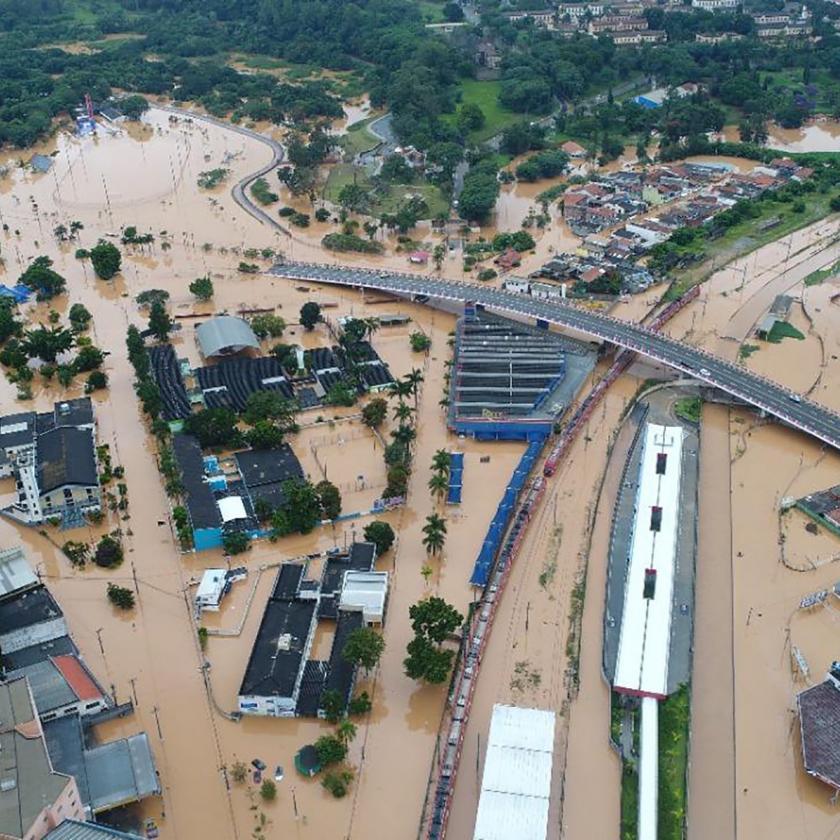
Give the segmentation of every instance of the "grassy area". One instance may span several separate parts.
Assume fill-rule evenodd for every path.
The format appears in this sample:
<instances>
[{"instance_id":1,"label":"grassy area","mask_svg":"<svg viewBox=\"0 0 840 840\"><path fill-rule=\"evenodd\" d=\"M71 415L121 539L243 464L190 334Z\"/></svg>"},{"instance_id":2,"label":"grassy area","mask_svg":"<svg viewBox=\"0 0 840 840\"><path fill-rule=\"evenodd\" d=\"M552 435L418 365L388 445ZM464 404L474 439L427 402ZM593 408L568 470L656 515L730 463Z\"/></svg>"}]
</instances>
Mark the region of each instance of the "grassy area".
<instances>
[{"instance_id":1,"label":"grassy area","mask_svg":"<svg viewBox=\"0 0 840 840\"><path fill-rule=\"evenodd\" d=\"M340 146L350 155L354 156L363 152L368 151L374 148L381 142L368 128L369 124L377 118L377 116L371 116L350 126L345 134L340 137L339 142Z\"/></svg>"},{"instance_id":2,"label":"grassy area","mask_svg":"<svg viewBox=\"0 0 840 840\"><path fill-rule=\"evenodd\" d=\"M776 321L767 336L766 340L771 343L779 343L785 338L791 338L799 340L804 340L805 336L802 332L788 322L780 321Z\"/></svg>"},{"instance_id":3,"label":"grassy area","mask_svg":"<svg viewBox=\"0 0 840 840\"><path fill-rule=\"evenodd\" d=\"M445 22L445 18L443 12L444 3L438 3L431 0L420 0L415 4L419 7L424 23L440 23Z\"/></svg>"},{"instance_id":4,"label":"grassy area","mask_svg":"<svg viewBox=\"0 0 840 840\"><path fill-rule=\"evenodd\" d=\"M687 268L671 271L673 282L666 295L666 299L676 299L693 286L703 282L715 271L726 264L827 216L831 211L829 205L833 193L817 191L800 196L805 208L802 212L796 212L791 205L768 200L762 202L760 215L732 226L719 238L698 243L704 254L703 260ZM762 230L762 225L775 218L779 219L779 223Z\"/></svg>"},{"instance_id":5,"label":"grassy area","mask_svg":"<svg viewBox=\"0 0 840 840\"><path fill-rule=\"evenodd\" d=\"M620 826L620 840L636 840L638 829L638 775L633 763L625 760L623 763L621 795Z\"/></svg>"},{"instance_id":6,"label":"grassy area","mask_svg":"<svg viewBox=\"0 0 840 840\"><path fill-rule=\"evenodd\" d=\"M696 424L700 422L702 407L702 399L697 395L696 397L688 397L677 400L674 407L674 411L677 417L688 422Z\"/></svg>"},{"instance_id":7,"label":"grassy area","mask_svg":"<svg viewBox=\"0 0 840 840\"><path fill-rule=\"evenodd\" d=\"M393 184L378 190L371 197L370 215L394 214L409 194L421 194L429 208L429 219L449 211L449 201L437 186L423 182L415 184ZM323 198L333 203L338 203L338 197L343 187L354 183L368 190L374 190L374 185L364 170L351 164L339 164L332 168L322 193Z\"/></svg>"},{"instance_id":8,"label":"grassy area","mask_svg":"<svg viewBox=\"0 0 840 840\"><path fill-rule=\"evenodd\" d=\"M840 260L839 260L829 267L823 269L819 269L807 275L804 281L805 286L819 285L825 280L839 273L840 273Z\"/></svg>"},{"instance_id":9,"label":"grassy area","mask_svg":"<svg viewBox=\"0 0 840 840\"><path fill-rule=\"evenodd\" d=\"M480 129L469 134L469 140L475 143L484 142L510 125L525 120L533 119L528 115L516 113L505 108L498 102L498 95L502 84L498 81L488 80L484 81L467 79L460 84L461 104L471 103L477 105L485 115L485 125ZM454 123L458 117L454 114L442 116L443 120Z\"/></svg>"},{"instance_id":10,"label":"grassy area","mask_svg":"<svg viewBox=\"0 0 840 840\"><path fill-rule=\"evenodd\" d=\"M684 836L686 809L686 785L690 708L690 688L685 684L659 706L659 778L658 833L660 840L681 840Z\"/></svg>"}]
</instances>

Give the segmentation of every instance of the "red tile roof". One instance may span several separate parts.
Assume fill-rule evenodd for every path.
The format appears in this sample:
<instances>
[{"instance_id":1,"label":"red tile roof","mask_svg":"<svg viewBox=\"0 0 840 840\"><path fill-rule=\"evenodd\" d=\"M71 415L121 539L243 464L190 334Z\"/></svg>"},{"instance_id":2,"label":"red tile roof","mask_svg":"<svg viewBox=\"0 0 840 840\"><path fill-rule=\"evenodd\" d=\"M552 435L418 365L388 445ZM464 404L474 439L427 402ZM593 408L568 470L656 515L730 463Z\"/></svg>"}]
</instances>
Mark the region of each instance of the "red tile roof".
<instances>
[{"instance_id":1,"label":"red tile roof","mask_svg":"<svg viewBox=\"0 0 840 840\"><path fill-rule=\"evenodd\" d=\"M52 662L59 670L72 690L80 700L94 700L102 697L102 693L90 675L78 659L72 655L60 655L52 658Z\"/></svg>"}]
</instances>

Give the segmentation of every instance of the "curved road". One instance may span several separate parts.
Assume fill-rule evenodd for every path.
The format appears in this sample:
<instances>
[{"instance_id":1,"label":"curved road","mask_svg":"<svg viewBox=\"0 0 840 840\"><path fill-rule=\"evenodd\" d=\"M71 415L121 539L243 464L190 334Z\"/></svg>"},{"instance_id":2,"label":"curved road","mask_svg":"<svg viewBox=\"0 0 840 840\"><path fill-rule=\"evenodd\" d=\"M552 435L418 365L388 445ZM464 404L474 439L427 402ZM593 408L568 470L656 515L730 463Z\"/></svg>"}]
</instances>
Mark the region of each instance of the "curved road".
<instances>
[{"instance_id":1,"label":"curved road","mask_svg":"<svg viewBox=\"0 0 840 840\"><path fill-rule=\"evenodd\" d=\"M361 288L366 288L414 296L418 295L459 302L472 301L496 310L541 320L578 331L636 352L720 389L835 448L840 449L840 414L796 394L772 381L706 351L664 336L645 327L561 303L538 300L527 295L432 277L356 268L289 262L276 264L270 271L277 276Z\"/></svg>"},{"instance_id":2,"label":"curved road","mask_svg":"<svg viewBox=\"0 0 840 840\"><path fill-rule=\"evenodd\" d=\"M232 188L231 193L234 200L240 207L260 221L278 230L287 236L291 236L291 232L264 210L255 204L248 195L247 188L257 179L265 175L278 166L285 159L285 149L278 141L252 130L205 114L163 105L153 105L157 109L177 116L205 122L224 129L235 132L268 146L272 152L272 160L255 172L244 177Z\"/></svg>"}]
</instances>

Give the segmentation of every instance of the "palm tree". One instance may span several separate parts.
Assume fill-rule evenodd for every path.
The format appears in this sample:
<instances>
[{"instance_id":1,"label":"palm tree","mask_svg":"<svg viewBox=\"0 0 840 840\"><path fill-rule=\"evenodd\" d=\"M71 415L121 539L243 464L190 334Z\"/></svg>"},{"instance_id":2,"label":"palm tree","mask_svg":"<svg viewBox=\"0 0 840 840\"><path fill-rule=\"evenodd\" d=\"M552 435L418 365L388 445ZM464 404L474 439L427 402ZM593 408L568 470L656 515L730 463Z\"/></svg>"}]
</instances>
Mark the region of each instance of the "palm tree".
<instances>
[{"instance_id":1,"label":"palm tree","mask_svg":"<svg viewBox=\"0 0 840 840\"><path fill-rule=\"evenodd\" d=\"M433 471L446 475L449 474L451 463L451 453L443 449L439 449L434 454L432 462L432 467Z\"/></svg>"},{"instance_id":2,"label":"palm tree","mask_svg":"<svg viewBox=\"0 0 840 840\"><path fill-rule=\"evenodd\" d=\"M365 336L369 341L375 332L379 329L381 325L379 319L375 317L362 319L365 326Z\"/></svg>"},{"instance_id":3,"label":"palm tree","mask_svg":"<svg viewBox=\"0 0 840 840\"><path fill-rule=\"evenodd\" d=\"M425 563L421 568L420 572L424 579L424 583L428 588L429 579L433 573L433 570L431 566Z\"/></svg>"},{"instance_id":4,"label":"palm tree","mask_svg":"<svg viewBox=\"0 0 840 840\"><path fill-rule=\"evenodd\" d=\"M396 397L402 402L404 399L412 394L412 386L410 382L402 380L396 380L391 382L388 389L390 395Z\"/></svg>"},{"instance_id":5,"label":"palm tree","mask_svg":"<svg viewBox=\"0 0 840 840\"><path fill-rule=\"evenodd\" d=\"M422 372L418 369L412 369L409 373L405 375L404 380L405 382L409 383L415 402L415 407L417 407L418 399L419 386L424 380Z\"/></svg>"},{"instance_id":6,"label":"palm tree","mask_svg":"<svg viewBox=\"0 0 840 840\"><path fill-rule=\"evenodd\" d=\"M357 732L357 727L353 722L345 718L338 725L336 731L336 735L341 742L347 747L355 737Z\"/></svg>"},{"instance_id":7,"label":"palm tree","mask_svg":"<svg viewBox=\"0 0 840 840\"><path fill-rule=\"evenodd\" d=\"M447 531L446 524L446 520L435 513L427 517L423 530L424 536L422 541L428 554L435 555L441 551L444 545Z\"/></svg>"},{"instance_id":8,"label":"palm tree","mask_svg":"<svg viewBox=\"0 0 840 840\"><path fill-rule=\"evenodd\" d=\"M410 419L414 410L406 402L400 402L394 407L393 412L394 418L398 420L402 423Z\"/></svg>"},{"instance_id":9,"label":"palm tree","mask_svg":"<svg viewBox=\"0 0 840 840\"><path fill-rule=\"evenodd\" d=\"M432 475L428 483L428 488L432 494L440 500L448 492L448 479L446 475L440 472L437 472Z\"/></svg>"},{"instance_id":10,"label":"palm tree","mask_svg":"<svg viewBox=\"0 0 840 840\"><path fill-rule=\"evenodd\" d=\"M416 432L414 428L405 424L401 424L397 429L391 432L391 437L398 443L402 444L407 447L409 447L416 437Z\"/></svg>"}]
</instances>

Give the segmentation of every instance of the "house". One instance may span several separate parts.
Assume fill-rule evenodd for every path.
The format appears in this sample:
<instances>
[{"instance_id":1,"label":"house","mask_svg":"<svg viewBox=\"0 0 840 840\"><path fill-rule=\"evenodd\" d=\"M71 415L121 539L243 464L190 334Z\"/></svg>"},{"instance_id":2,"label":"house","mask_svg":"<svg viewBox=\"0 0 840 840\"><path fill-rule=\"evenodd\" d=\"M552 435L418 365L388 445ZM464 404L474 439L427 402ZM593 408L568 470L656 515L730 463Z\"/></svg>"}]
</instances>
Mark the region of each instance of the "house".
<instances>
[{"instance_id":1,"label":"house","mask_svg":"<svg viewBox=\"0 0 840 840\"><path fill-rule=\"evenodd\" d=\"M497 70L501 63L501 56L496 48L495 44L490 39L483 39L478 42L474 56L474 61L478 66L491 70Z\"/></svg>"},{"instance_id":2,"label":"house","mask_svg":"<svg viewBox=\"0 0 840 840\"><path fill-rule=\"evenodd\" d=\"M587 150L579 144L570 140L561 145L561 150L571 158L586 158Z\"/></svg>"},{"instance_id":3,"label":"house","mask_svg":"<svg viewBox=\"0 0 840 840\"><path fill-rule=\"evenodd\" d=\"M692 0L691 7L713 12L722 11L731 11L736 10L741 0Z\"/></svg>"},{"instance_id":4,"label":"house","mask_svg":"<svg viewBox=\"0 0 840 840\"><path fill-rule=\"evenodd\" d=\"M537 27L549 30L554 29L555 19L555 12L552 8L534 11L524 10L518 10L506 13L506 16L510 22L516 22L524 20L532 20Z\"/></svg>"},{"instance_id":5,"label":"house","mask_svg":"<svg viewBox=\"0 0 840 840\"><path fill-rule=\"evenodd\" d=\"M227 573L225 569L206 569L203 574L194 598L197 613L203 610L218 611L227 585Z\"/></svg>"},{"instance_id":6,"label":"house","mask_svg":"<svg viewBox=\"0 0 840 840\"><path fill-rule=\"evenodd\" d=\"M84 820L84 808L76 780L73 776L54 770L48 752L42 728L27 680L20 678L0 683L0 753L3 757L0 773L0 837L10 840L41 840L65 819Z\"/></svg>"},{"instance_id":7,"label":"house","mask_svg":"<svg viewBox=\"0 0 840 840\"><path fill-rule=\"evenodd\" d=\"M388 588L388 572L347 570L344 575L338 608L342 610L361 613L364 625L382 624L384 619Z\"/></svg>"},{"instance_id":8,"label":"house","mask_svg":"<svg viewBox=\"0 0 840 840\"><path fill-rule=\"evenodd\" d=\"M106 825L89 822L83 822L73 819L64 819L58 827L53 829L45 836L45 840L140 840L139 835L126 833L126 832L114 829Z\"/></svg>"},{"instance_id":9,"label":"house","mask_svg":"<svg viewBox=\"0 0 840 840\"><path fill-rule=\"evenodd\" d=\"M101 496L94 438L95 428L92 404L89 397L55 403L53 412L40 413L28 412L0 417L0 477L15 476L18 498L1 512L25 524L37 524L54 517L68 527L81 524L83 514L101 510Z\"/></svg>"},{"instance_id":10,"label":"house","mask_svg":"<svg viewBox=\"0 0 840 840\"><path fill-rule=\"evenodd\" d=\"M508 271L521 264L521 257L518 251L512 248L508 248L501 254L494 259L494 263L503 271Z\"/></svg>"},{"instance_id":11,"label":"house","mask_svg":"<svg viewBox=\"0 0 840 840\"><path fill-rule=\"evenodd\" d=\"M39 580L26 558L22 548L19 545L4 549L0 549L0 602L11 598L24 591L33 589L39 585Z\"/></svg>"}]
</instances>

